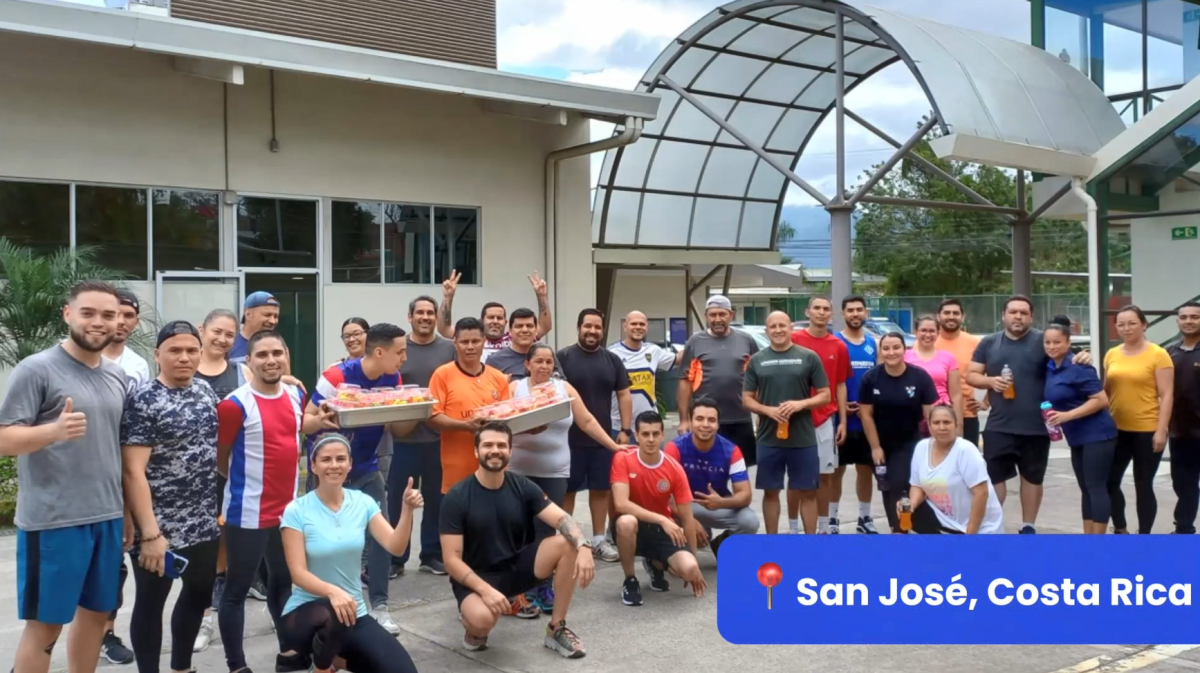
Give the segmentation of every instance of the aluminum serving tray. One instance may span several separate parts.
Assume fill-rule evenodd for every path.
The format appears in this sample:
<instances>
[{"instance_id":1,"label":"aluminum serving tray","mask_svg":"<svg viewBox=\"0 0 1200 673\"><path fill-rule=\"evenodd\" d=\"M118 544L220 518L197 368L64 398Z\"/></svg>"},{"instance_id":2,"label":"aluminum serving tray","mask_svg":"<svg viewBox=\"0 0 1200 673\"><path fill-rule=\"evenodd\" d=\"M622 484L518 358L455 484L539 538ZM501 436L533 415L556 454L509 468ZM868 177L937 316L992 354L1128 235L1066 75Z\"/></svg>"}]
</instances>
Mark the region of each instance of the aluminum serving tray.
<instances>
[{"instance_id":1,"label":"aluminum serving tray","mask_svg":"<svg viewBox=\"0 0 1200 673\"><path fill-rule=\"evenodd\" d=\"M510 417L502 420L507 423L513 434L519 434L567 418L571 411L571 398L563 401L537 409Z\"/></svg>"},{"instance_id":2,"label":"aluminum serving tray","mask_svg":"<svg viewBox=\"0 0 1200 673\"><path fill-rule=\"evenodd\" d=\"M429 419L435 401L362 408L341 408L330 405L336 412L338 424L343 428L352 428L383 425L394 422L419 421Z\"/></svg>"}]
</instances>

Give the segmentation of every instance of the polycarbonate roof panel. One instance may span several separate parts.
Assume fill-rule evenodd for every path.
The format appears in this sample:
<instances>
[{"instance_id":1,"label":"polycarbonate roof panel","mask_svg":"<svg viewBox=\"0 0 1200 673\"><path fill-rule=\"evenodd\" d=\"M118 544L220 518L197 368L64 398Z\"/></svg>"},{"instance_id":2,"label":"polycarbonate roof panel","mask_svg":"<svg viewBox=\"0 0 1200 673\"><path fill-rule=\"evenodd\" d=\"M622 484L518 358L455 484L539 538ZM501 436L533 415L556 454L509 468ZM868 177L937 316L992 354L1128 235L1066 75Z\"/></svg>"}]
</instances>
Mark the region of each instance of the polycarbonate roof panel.
<instances>
[{"instance_id":1,"label":"polycarbonate roof panel","mask_svg":"<svg viewBox=\"0 0 1200 673\"><path fill-rule=\"evenodd\" d=\"M943 130L1079 153L1092 153L1123 130L1125 125L1102 92L1078 71L1041 50L1017 42L861 5L833 0L780 0L763 8L761 0L739 0L713 10L667 47L647 73L638 89L663 95L659 118L645 126L643 137L636 144L608 152L598 187L609 188L608 206L598 195L594 242L603 245L768 249L774 246L775 222L789 182L733 136L658 79L665 74L715 114L787 166L795 167L815 129L836 105L836 10L844 14L845 87L850 88L899 59L907 64L944 125Z\"/></svg>"}]
</instances>

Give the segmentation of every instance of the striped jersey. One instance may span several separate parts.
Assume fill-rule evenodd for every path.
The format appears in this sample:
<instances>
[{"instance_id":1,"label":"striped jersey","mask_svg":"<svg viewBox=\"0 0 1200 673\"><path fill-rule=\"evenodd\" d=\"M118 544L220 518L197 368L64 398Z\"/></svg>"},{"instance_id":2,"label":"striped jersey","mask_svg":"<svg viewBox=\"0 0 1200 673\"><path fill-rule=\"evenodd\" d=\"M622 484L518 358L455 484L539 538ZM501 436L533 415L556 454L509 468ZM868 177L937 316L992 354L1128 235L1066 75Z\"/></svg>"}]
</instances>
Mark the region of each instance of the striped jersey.
<instances>
[{"instance_id":1,"label":"striped jersey","mask_svg":"<svg viewBox=\"0 0 1200 673\"><path fill-rule=\"evenodd\" d=\"M326 399L336 399L338 386L344 383L358 386L364 391L381 387L393 388L402 384L399 373L384 374L375 379L368 379L363 370L361 357L333 365L324 372L318 381L310 401L314 405L319 407ZM352 468L349 478L355 479L362 475L378 470L378 455L392 455L392 435L385 425L344 428L340 432L350 441ZM311 444L321 437L319 433L308 437L311 456Z\"/></svg>"},{"instance_id":2,"label":"striped jersey","mask_svg":"<svg viewBox=\"0 0 1200 673\"><path fill-rule=\"evenodd\" d=\"M294 499L297 487L300 434L303 411L303 393L295 386L281 384L281 392L273 397L254 391L249 383L233 391L218 407L219 430L218 435L219 446L231 446L228 482L225 488L222 515L225 524L239 528L260 529L278 526L285 508Z\"/></svg>"}]
</instances>

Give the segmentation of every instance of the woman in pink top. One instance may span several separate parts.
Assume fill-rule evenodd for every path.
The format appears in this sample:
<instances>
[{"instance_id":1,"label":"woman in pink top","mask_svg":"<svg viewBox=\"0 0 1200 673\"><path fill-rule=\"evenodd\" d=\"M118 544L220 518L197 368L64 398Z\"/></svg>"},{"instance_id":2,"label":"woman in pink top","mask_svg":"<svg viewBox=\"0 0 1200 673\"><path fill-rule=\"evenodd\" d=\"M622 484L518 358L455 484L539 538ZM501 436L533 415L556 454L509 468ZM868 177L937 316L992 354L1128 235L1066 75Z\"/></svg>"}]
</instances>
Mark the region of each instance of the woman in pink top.
<instances>
[{"instance_id":1,"label":"woman in pink top","mask_svg":"<svg viewBox=\"0 0 1200 673\"><path fill-rule=\"evenodd\" d=\"M917 338L916 345L905 353L905 362L925 370L932 378L939 397L939 403L951 405L956 413L958 425L958 436L962 437L964 404L962 398L961 375L956 358L948 351L935 349L935 345L940 330L935 316L926 315L918 318L916 326Z\"/></svg>"}]
</instances>

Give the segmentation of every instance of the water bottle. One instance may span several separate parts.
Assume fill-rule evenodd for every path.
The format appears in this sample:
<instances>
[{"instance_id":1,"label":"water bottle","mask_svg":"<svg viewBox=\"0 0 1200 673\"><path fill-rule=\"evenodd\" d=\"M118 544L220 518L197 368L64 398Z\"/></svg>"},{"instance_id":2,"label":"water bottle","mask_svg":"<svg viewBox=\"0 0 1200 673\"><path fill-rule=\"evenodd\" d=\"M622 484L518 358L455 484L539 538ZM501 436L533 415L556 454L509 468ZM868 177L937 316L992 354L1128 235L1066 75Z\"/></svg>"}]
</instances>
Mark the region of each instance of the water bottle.
<instances>
[{"instance_id":1,"label":"water bottle","mask_svg":"<svg viewBox=\"0 0 1200 673\"><path fill-rule=\"evenodd\" d=\"M1016 398L1013 372L1007 363L1005 364L1001 373L1001 377L1006 380L1009 384L1002 395L1004 399L1012 400Z\"/></svg>"},{"instance_id":2,"label":"water bottle","mask_svg":"<svg viewBox=\"0 0 1200 673\"><path fill-rule=\"evenodd\" d=\"M1061 441L1063 438L1063 432L1061 426L1052 426L1047 421L1046 426L1051 441ZM1048 421L1050 413L1054 410L1050 402L1043 402L1040 407L1043 420Z\"/></svg>"},{"instance_id":3,"label":"water bottle","mask_svg":"<svg viewBox=\"0 0 1200 673\"><path fill-rule=\"evenodd\" d=\"M882 491L888 491L889 489L887 474L887 469L886 465L877 465L875 468L875 472L879 490Z\"/></svg>"}]
</instances>

